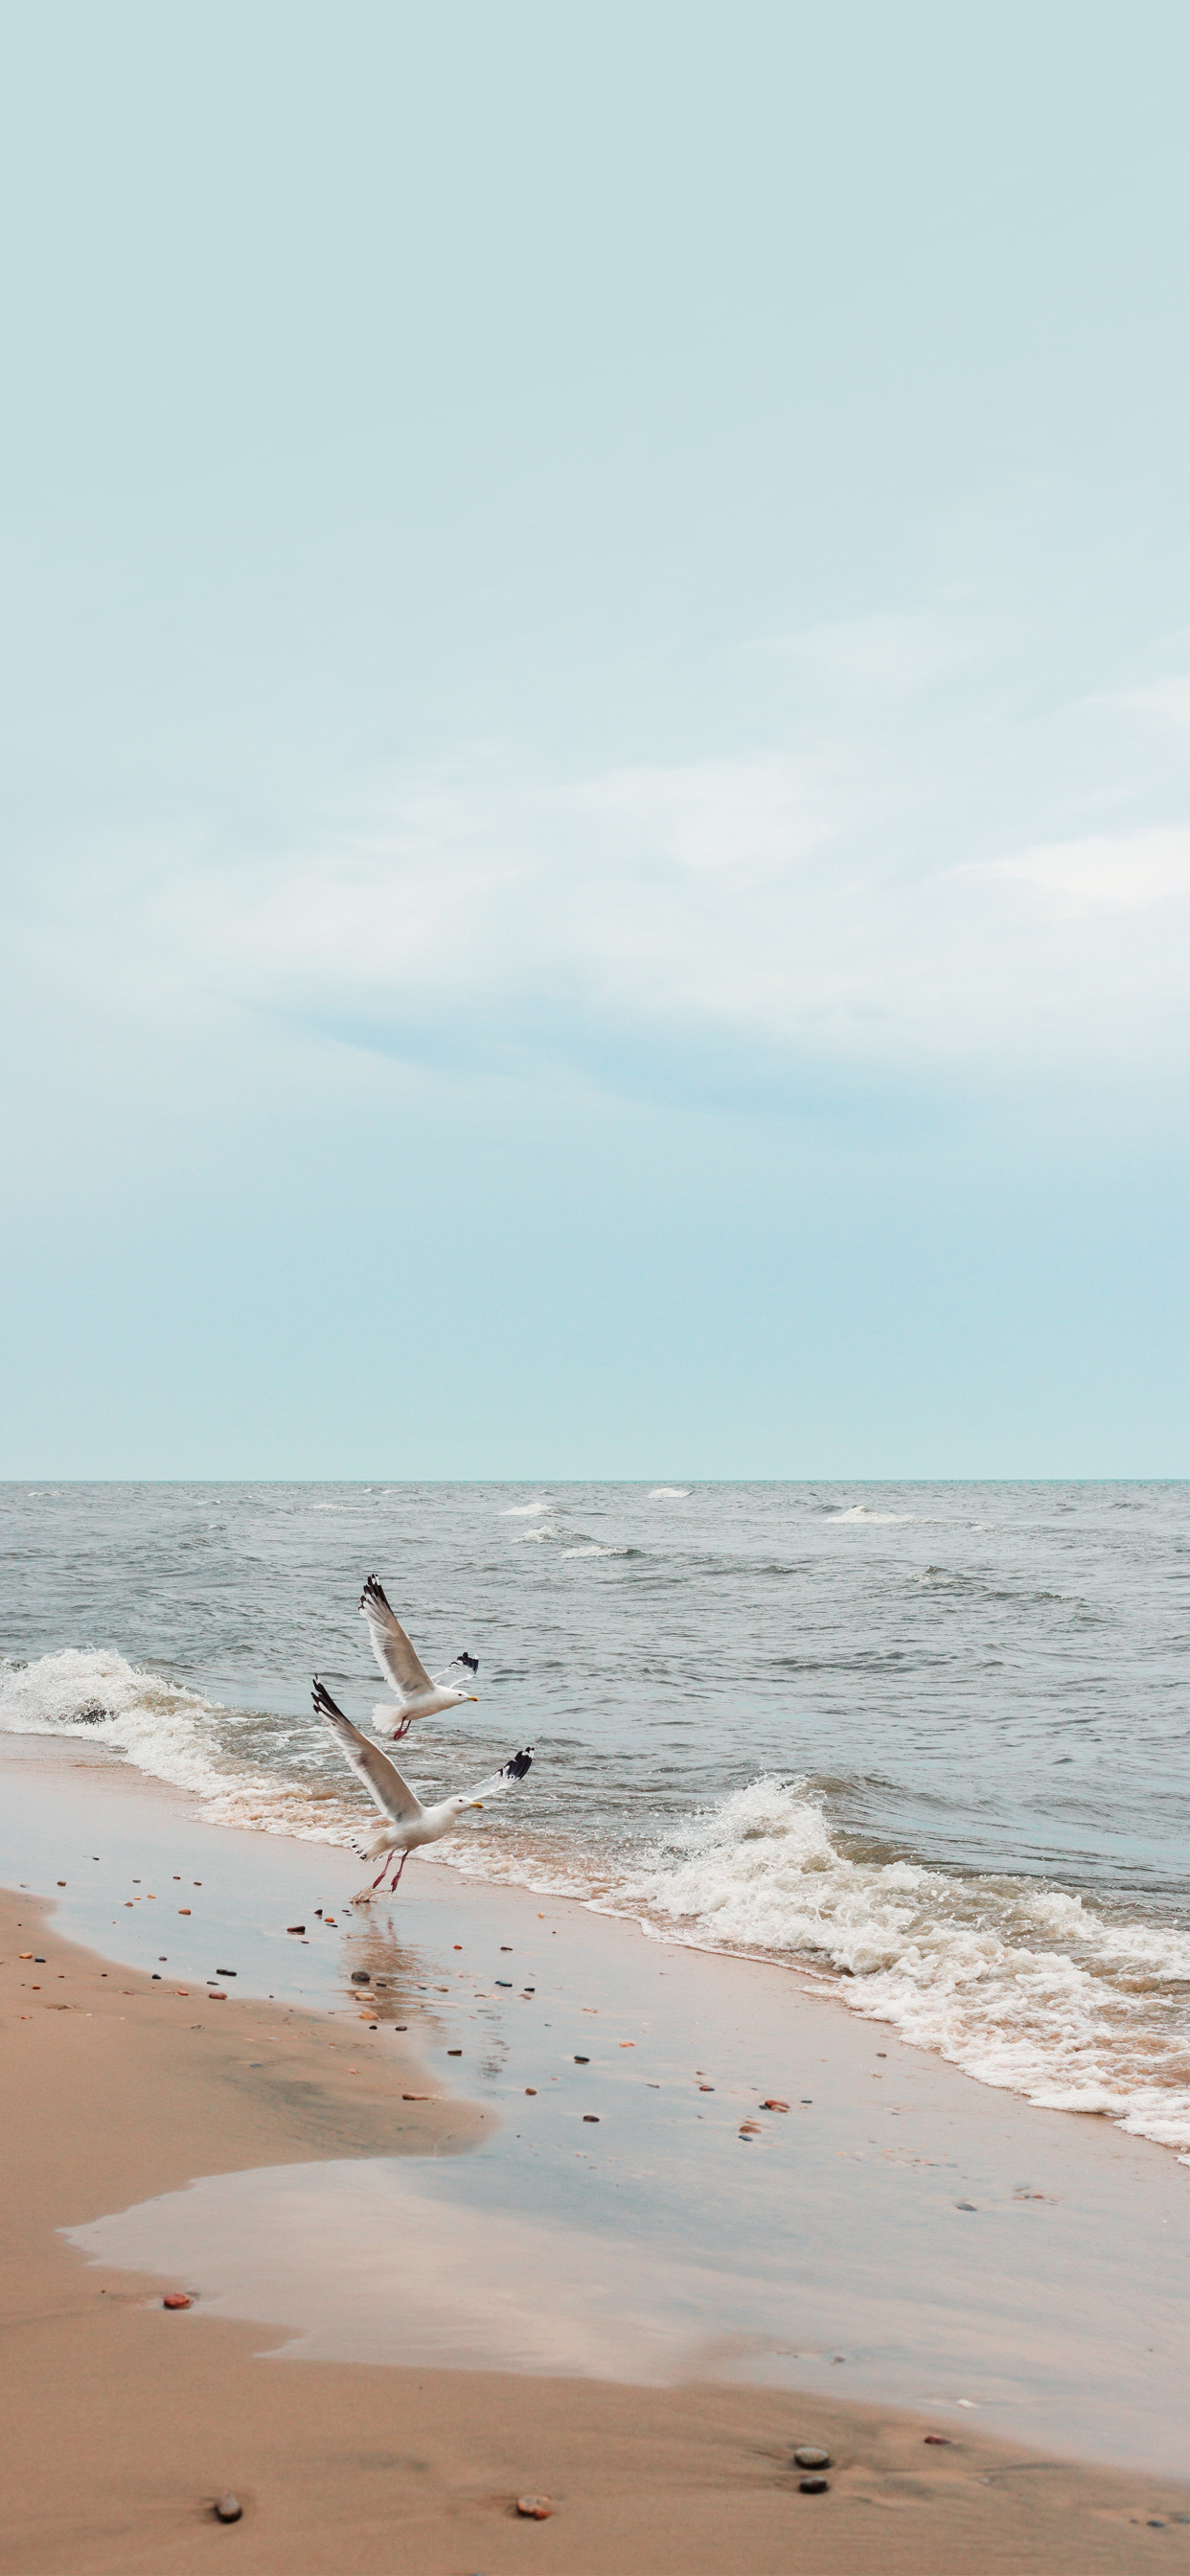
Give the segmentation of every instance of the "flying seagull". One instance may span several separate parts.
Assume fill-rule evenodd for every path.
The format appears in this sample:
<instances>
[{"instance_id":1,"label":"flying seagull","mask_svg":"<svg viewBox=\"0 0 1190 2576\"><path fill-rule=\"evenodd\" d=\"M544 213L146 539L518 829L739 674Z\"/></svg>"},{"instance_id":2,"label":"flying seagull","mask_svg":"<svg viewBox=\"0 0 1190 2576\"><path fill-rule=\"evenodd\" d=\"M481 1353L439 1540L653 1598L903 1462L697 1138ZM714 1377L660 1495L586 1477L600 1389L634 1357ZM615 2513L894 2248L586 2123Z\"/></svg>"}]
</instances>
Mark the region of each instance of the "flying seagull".
<instances>
[{"instance_id":1,"label":"flying seagull","mask_svg":"<svg viewBox=\"0 0 1190 2576\"><path fill-rule=\"evenodd\" d=\"M400 1721L388 1738L399 1742L414 1721L477 1699L477 1694L466 1686L478 1672L478 1659L463 1652L436 1678L429 1675L393 1612L375 1575L368 1577L358 1608L367 1621L373 1650L383 1675L397 1698ZM385 1703L373 1709L374 1721L386 1726L394 1711Z\"/></svg>"},{"instance_id":2,"label":"flying seagull","mask_svg":"<svg viewBox=\"0 0 1190 2576\"><path fill-rule=\"evenodd\" d=\"M312 1689L313 1708L328 1721L348 1762L362 1779L387 1822L373 1841L353 1846L367 1860L384 1855L383 1867L370 1890L360 1891L367 1898L380 1887L396 1854L402 1855L390 1890L395 1894L409 1851L442 1838L454 1827L463 1811L480 1807L526 1775L534 1758L533 1746L520 1751L496 1773L468 1793L451 1797L425 1809L386 1754L348 1720L317 1678Z\"/></svg>"}]
</instances>

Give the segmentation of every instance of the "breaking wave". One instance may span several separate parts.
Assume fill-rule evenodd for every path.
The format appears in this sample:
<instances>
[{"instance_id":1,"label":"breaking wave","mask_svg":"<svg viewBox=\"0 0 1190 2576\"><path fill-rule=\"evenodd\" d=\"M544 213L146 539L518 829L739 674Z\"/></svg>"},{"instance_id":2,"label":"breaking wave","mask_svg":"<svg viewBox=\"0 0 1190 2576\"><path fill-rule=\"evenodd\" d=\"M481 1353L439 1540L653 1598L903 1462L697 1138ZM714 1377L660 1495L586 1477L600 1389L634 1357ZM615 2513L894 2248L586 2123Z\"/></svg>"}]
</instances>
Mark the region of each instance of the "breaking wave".
<instances>
[{"instance_id":1,"label":"breaking wave","mask_svg":"<svg viewBox=\"0 0 1190 2576\"><path fill-rule=\"evenodd\" d=\"M840 1979L840 1991L852 2010L894 2024L910 2043L935 2050L985 2083L1014 2090L1041 2106L1105 2115L1132 2132L1181 2149L1190 2147L1190 2063L1185 2008L1190 1989L1190 1935L1174 1927L1134 1919L1029 1879L955 1875L904 1861L850 1856L830 1832L820 1808L798 1788L766 1778L729 1797L626 1881L618 1896L698 1945L820 1962Z\"/></svg>"},{"instance_id":2,"label":"breaking wave","mask_svg":"<svg viewBox=\"0 0 1190 2576\"><path fill-rule=\"evenodd\" d=\"M229 1709L150 1670L135 1667L114 1649L66 1649L26 1665L0 1663L0 1732L80 1737L98 1743L149 1776L200 1798L210 1821L346 1843L358 1818L335 1785L318 1780L307 1748L311 1730L253 1711Z\"/></svg>"}]
</instances>

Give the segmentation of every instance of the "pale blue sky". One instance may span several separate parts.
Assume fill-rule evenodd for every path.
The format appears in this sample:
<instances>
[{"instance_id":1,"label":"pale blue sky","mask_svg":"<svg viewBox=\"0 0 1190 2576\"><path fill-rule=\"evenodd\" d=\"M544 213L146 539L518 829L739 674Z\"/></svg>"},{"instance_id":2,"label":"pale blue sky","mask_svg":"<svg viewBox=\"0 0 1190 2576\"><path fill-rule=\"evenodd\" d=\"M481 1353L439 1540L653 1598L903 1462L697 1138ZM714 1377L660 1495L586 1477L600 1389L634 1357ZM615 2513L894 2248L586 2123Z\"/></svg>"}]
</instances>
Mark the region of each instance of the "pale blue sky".
<instances>
[{"instance_id":1,"label":"pale blue sky","mask_svg":"<svg viewBox=\"0 0 1190 2576\"><path fill-rule=\"evenodd\" d=\"M2 1472L11 1475L1123 1475L1185 1472L1190 651L1185 515L1188 21L1181 5L537 6L54 5L10 15L0 149L5 278L3 791L6 1120Z\"/></svg>"}]
</instances>

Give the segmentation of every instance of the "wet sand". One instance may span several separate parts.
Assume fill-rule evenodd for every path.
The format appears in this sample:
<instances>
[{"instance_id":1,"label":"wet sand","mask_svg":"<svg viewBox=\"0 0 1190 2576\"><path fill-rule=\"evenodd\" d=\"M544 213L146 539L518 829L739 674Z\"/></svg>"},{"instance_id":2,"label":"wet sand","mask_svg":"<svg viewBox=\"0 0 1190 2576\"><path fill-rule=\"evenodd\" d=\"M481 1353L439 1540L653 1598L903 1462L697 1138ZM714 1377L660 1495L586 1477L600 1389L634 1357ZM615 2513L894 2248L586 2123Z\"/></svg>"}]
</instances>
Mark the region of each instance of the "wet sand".
<instances>
[{"instance_id":1,"label":"wet sand","mask_svg":"<svg viewBox=\"0 0 1190 2576\"><path fill-rule=\"evenodd\" d=\"M384 2225L381 2190L414 2190L419 2211L406 2248L384 2245L397 2308L404 2251L412 2279L419 2240L461 2243L462 2321L471 2266L477 2358L484 2359L484 2243L498 2238L515 2092L444 2056L489 2007L470 1993L424 2005L420 2024L398 1986L363 2006L339 1985L334 2016L234 1991L220 2002L189 1974L122 1967L58 1934L50 1900L22 1891L0 1907L0 2011L8 2073L0 2147L5 2209L6 2513L0 2569L79 2576L194 2566L231 2547L252 2571L424 2570L428 2576L498 2576L528 2559L552 2576L617 2570L815 2571L1102 2570L1185 2563L1185 2497L1165 2474L1071 2461L975 2429L949 2406L927 2414L820 2390L691 2380L642 2386L592 2374L592 2355L549 2372L322 2358L299 2281L291 2304L257 2306L238 2318L199 2281L84 2260L80 2238L230 2190L259 2236L303 2171L315 2216L354 2174L371 2224ZM466 1945L495 1906L513 1958L531 1920L565 1951L563 1915L516 1891L475 1890L435 1870L423 1900ZM617 2053L634 1940L655 1974L717 1966L582 1919L587 2030L616 1989ZM665 2136L698 2156L779 2154L737 2138L743 2111L672 2089ZM601 2240L609 2261L644 2264L628 2173ZM802 2496L791 2456L796 2443L819 2442L833 2457L827 2496ZM809 2005L820 2065L828 2029L871 2050L886 2040L829 2005ZM168 1892L144 1885L120 1904L135 1927L163 1905L184 1930L172 1874ZM348 1956L392 1965L392 1934L355 1917ZM548 2105L578 2189L589 2171L568 2137L585 2095ZM556 2229L571 2204L557 2198L543 2132L534 2176ZM282 1929L269 1955L306 1977L315 1954ZM233 2533L213 2521L213 2496L231 2487L246 2508ZM550 2495L553 2518L526 2524L514 2508L520 2491ZM879 2176L845 2171L828 2152L858 2209ZM187 2313L164 2312L160 2294L180 2285L203 2293ZM134 1807L141 1834L162 1818L152 1794ZM979 2090L924 2058L919 2063L981 2103ZM606 1958L608 1992L586 2000L598 1958ZM597 2043L583 2050L614 2109ZM555 2020L574 1951L547 2007ZM1087 2135L1054 2114L1054 2135ZM565 2298L582 2304L581 2267Z\"/></svg>"}]
</instances>

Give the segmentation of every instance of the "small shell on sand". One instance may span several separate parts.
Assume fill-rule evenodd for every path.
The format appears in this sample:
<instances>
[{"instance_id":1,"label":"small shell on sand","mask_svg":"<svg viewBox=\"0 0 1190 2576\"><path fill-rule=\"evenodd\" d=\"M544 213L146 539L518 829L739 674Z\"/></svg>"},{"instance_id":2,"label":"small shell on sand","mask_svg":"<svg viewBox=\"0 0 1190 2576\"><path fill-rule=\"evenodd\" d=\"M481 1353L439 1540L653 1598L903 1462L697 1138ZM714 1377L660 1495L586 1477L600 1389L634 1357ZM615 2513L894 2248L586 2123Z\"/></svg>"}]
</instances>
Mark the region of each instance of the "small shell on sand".
<instances>
[{"instance_id":1,"label":"small shell on sand","mask_svg":"<svg viewBox=\"0 0 1190 2576\"><path fill-rule=\"evenodd\" d=\"M516 2509L518 2514L526 2518L543 2519L549 2518L553 2513L554 2509L549 2498L544 2496L523 2495L516 2498Z\"/></svg>"}]
</instances>

